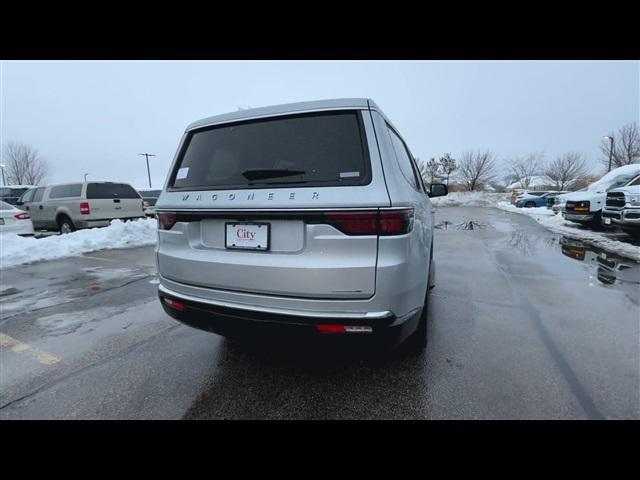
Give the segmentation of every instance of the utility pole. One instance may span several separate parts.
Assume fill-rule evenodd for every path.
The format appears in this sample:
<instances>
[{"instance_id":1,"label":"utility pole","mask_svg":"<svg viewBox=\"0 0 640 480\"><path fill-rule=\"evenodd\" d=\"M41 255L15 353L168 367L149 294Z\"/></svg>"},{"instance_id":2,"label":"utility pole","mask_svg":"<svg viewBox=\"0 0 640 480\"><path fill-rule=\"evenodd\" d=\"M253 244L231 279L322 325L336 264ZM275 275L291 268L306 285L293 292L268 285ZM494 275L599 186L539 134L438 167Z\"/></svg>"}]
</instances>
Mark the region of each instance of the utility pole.
<instances>
[{"instance_id":1,"label":"utility pole","mask_svg":"<svg viewBox=\"0 0 640 480\"><path fill-rule=\"evenodd\" d=\"M612 171L611 170L612 164L612 157L614 142L614 138L612 137L606 136L602 138L604 138L608 139L610 142L609 162L608 168L608 172Z\"/></svg>"},{"instance_id":2,"label":"utility pole","mask_svg":"<svg viewBox=\"0 0 640 480\"><path fill-rule=\"evenodd\" d=\"M140 156L144 156L146 157L146 161L148 174L149 187L150 189L152 188L150 174L149 163L148 158L151 156L155 156L157 155L146 153L137 154Z\"/></svg>"},{"instance_id":3,"label":"utility pole","mask_svg":"<svg viewBox=\"0 0 640 480\"><path fill-rule=\"evenodd\" d=\"M84 181L86 182L87 181L87 177L88 173L85 173L84 176Z\"/></svg>"},{"instance_id":4,"label":"utility pole","mask_svg":"<svg viewBox=\"0 0 640 480\"><path fill-rule=\"evenodd\" d=\"M0 164L0 168L2 171L2 176L3 186L6 186L6 183L4 169L7 167L3 164Z\"/></svg>"}]
</instances>

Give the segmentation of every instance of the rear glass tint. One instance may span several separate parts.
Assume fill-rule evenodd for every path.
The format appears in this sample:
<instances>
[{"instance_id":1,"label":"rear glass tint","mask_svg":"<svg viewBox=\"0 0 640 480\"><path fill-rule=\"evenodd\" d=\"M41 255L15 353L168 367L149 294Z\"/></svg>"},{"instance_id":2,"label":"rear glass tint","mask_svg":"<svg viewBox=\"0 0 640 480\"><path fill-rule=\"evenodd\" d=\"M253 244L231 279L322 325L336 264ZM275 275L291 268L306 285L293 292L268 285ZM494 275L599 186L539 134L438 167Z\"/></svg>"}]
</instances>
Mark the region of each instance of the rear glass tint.
<instances>
[{"instance_id":1,"label":"rear glass tint","mask_svg":"<svg viewBox=\"0 0 640 480\"><path fill-rule=\"evenodd\" d=\"M238 123L198 130L190 133L178 161L170 183L173 188L184 189L249 188L271 187L280 185L323 186L360 185L370 182L370 171L368 154L361 117L357 111L296 115L263 120Z\"/></svg>"},{"instance_id":2,"label":"rear glass tint","mask_svg":"<svg viewBox=\"0 0 640 480\"><path fill-rule=\"evenodd\" d=\"M87 186L87 199L111 199L115 198L128 199L133 199L140 198L140 196L136 190L128 184L110 183L89 183Z\"/></svg>"}]
</instances>

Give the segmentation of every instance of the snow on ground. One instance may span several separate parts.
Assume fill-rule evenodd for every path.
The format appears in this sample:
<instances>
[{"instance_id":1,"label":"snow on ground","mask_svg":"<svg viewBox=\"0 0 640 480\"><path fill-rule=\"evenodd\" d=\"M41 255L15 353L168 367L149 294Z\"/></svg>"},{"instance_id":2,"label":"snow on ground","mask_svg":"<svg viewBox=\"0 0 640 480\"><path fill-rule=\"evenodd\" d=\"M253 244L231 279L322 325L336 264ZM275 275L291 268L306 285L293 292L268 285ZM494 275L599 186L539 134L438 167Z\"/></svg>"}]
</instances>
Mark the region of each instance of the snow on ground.
<instances>
[{"instance_id":1,"label":"snow on ground","mask_svg":"<svg viewBox=\"0 0 640 480\"><path fill-rule=\"evenodd\" d=\"M441 197L436 197L431 200L435 206L496 206L498 202L508 200L511 194L505 193L479 192L473 191L475 192L450 192L447 196Z\"/></svg>"},{"instance_id":2,"label":"snow on ground","mask_svg":"<svg viewBox=\"0 0 640 480\"><path fill-rule=\"evenodd\" d=\"M40 239L29 237L21 237L14 234L0 235L0 268L7 268L22 264L73 256L104 249L129 248L156 244L157 238L157 223L155 219L141 219L136 221L124 222L114 219L109 227L86 229L64 235L52 236Z\"/></svg>"}]
</instances>

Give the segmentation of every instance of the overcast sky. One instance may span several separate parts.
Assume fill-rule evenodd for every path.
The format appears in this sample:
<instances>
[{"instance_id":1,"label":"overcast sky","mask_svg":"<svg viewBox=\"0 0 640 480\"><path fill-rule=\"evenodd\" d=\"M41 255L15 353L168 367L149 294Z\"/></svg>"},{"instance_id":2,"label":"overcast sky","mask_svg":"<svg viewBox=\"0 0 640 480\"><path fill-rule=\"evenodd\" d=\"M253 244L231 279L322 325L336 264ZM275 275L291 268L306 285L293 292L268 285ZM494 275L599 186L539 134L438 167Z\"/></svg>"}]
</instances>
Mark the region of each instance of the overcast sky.
<instances>
[{"instance_id":1,"label":"overcast sky","mask_svg":"<svg viewBox=\"0 0 640 480\"><path fill-rule=\"evenodd\" d=\"M629 122L638 121L640 114L640 62L563 61L545 62L488 61L336 62L260 61L216 62L122 61L28 62L2 61L1 66L0 142L19 141L33 145L52 164L51 182L80 181L87 172L92 180L123 180L139 188L147 186L146 164L137 153L148 152L158 155L150 160L153 187L161 187L185 126L200 118L248 107L340 97L371 97L385 111L405 138L414 154L423 160L449 152L456 158L467 149L490 149L501 159L543 151L547 160L570 149L584 153L594 171L601 170L598 147L603 136Z\"/></svg>"}]
</instances>

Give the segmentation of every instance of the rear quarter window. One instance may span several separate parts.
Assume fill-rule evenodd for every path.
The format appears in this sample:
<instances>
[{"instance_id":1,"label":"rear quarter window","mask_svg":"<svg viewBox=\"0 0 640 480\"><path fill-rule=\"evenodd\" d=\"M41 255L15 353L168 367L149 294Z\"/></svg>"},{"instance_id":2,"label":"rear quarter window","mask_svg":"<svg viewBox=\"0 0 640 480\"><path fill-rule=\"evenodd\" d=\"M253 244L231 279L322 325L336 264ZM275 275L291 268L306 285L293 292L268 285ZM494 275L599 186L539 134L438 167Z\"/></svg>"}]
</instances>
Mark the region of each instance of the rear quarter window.
<instances>
[{"instance_id":1,"label":"rear quarter window","mask_svg":"<svg viewBox=\"0 0 640 480\"><path fill-rule=\"evenodd\" d=\"M363 185L369 183L371 178L369 157L361 115L359 111L332 112L283 116L274 118L241 122L195 130L189 133L177 161L169 183L171 189L273 188L280 186L326 186ZM299 173L268 178L247 178L248 172L277 170Z\"/></svg>"},{"instance_id":2,"label":"rear quarter window","mask_svg":"<svg viewBox=\"0 0 640 480\"><path fill-rule=\"evenodd\" d=\"M82 190L82 184L71 184L67 185L52 187L49 195L49 199L65 198L76 197L80 197Z\"/></svg>"}]
</instances>

